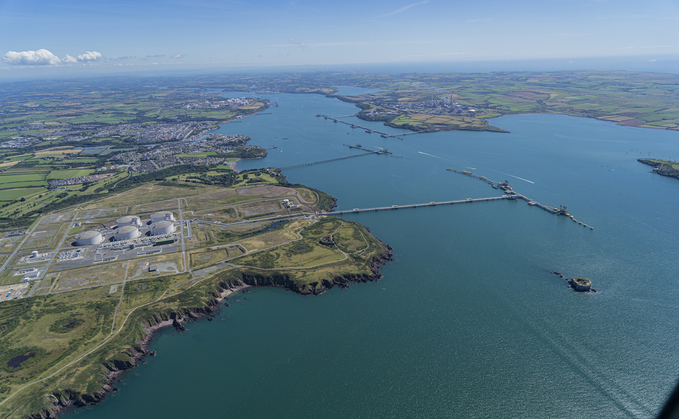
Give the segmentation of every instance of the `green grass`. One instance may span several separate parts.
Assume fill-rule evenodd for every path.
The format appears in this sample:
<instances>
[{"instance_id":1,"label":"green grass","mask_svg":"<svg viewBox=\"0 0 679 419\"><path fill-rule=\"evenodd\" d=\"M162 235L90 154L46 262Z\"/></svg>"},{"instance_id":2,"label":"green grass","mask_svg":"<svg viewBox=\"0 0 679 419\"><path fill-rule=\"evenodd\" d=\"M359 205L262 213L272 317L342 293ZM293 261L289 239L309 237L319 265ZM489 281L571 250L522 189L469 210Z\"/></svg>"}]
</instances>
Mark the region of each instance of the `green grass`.
<instances>
[{"instance_id":1,"label":"green grass","mask_svg":"<svg viewBox=\"0 0 679 419\"><path fill-rule=\"evenodd\" d=\"M21 181L23 182L9 183L0 183L0 190L20 188L39 187L47 186L47 181Z\"/></svg>"},{"instance_id":2,"label":"green grass","mask_svg":"<svg viewBox=\"0 0 679 419\"><path fill-rule=\"evenodd\" d=\"M53 171L47 176L47 180L63 179L67 179L76 177L87 176L93 173L95 171L91 169L71 169L67 170L57 170Z\"/></svg>"},{"instance_id":3,"label":"green grass","mask_svg":"<svg viewBox=\"0 0 679 419\"><path fill-rule=\"evenodd\" d=\"M7 161L20 161L25 160L32 157L32 154L21 154L23 155L14 156L7 159Z\"/></svg>"},{"instance_id":4,"label":"green grass","mask_svg":"<svg viewBox=\"0 0 679 419\"><path fill-rule=\"evenodd\" d=\"M39 181L44 180L44 174L18 174L16 175L0 175L0 184L13 183L27 182L34 181Z\"/></svg>"},{"instance_id":5,"label":"green grass","mask_svg":"<svg viewBox=\"0 0 679 419\"><path fill-rule=\"evenodd\" d=\"M3 190L0 194L0 201L14 201L19 199L23 197L27 197L42 194L48 191L44 188L23 188L19 189L13 189Z\"/></svg>"}]
</instances>

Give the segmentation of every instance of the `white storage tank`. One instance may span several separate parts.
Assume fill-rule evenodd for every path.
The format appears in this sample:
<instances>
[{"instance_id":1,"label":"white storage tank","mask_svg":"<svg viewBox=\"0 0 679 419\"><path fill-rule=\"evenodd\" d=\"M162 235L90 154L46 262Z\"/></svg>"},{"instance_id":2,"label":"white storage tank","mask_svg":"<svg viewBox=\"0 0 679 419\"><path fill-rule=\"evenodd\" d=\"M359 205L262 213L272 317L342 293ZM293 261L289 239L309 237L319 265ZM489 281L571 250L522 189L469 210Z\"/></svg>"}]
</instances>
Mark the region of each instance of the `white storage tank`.
<instances>
[{"instance_id":1,"label":"white storage tank","mask_svg":"<svg viewBox=\"0 0 679 419\"><path fill-rule=\"evenodd\" d=\"M174 223L171 221L161 221L154 223L151 227L151 235L154 236L161 235L170 234L174 232Z\"/></svg>"},{"instance_id":2,"label":"white storage tank","mask_svg":"<svg viewBox=\"0 0 679 419\"><path fill-rule=\"evenodd\" d=\"M131 226L141 227L141 221L139 217L137 216L123 216L116 221L118 227Z\"/></svg>"},{"instance_id":3,"label":"white storage tank","mask_svg":"<svg viewBox=\"0 0 679 419\"><path fill-rule=\"evenodd\" d=\"M160 211L153 213L151 216L151 221L152 223L156 223L162 221L175 221L175 219L173 213L169 211Z\"/></svg>"},{"instance_id":4,"label":"white storage tank","mask_svg":"<svg viewBox=\"0 0 679 419\"><path fill-rule=\"evenodd\" d=\"M80 234L76 236L76 245L80 246L93 245L100 244L103 240L103 236L99 231L91 230L92 231L87 231Z\"/></svg>"},{"instance_id":5,"label":"white storage tank","mask_svg":"<svg viewBox=\"0 0 679 419\"><path fill-rule=\"evenodd\" d=\"M140 233L136 226L123 226L125 227L120 227L116 230L115 235L115 240L117 241L128 240L133 239L139 237Z\"/></svg>"}]
</instances>

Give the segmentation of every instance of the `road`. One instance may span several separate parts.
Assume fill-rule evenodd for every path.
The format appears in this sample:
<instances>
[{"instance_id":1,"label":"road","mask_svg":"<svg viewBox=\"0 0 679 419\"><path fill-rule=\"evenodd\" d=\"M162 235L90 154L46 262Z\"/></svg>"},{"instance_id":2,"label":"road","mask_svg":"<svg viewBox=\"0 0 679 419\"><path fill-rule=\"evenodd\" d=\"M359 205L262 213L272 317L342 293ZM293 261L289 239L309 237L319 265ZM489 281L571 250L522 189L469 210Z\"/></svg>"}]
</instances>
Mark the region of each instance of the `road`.
<instances>
[{"instance_id":1,"label":"road","mask_svg":"<svg viewBox=\"0 0 679 419\"><path fill-rule=\"evenodd\" d=\"M72 219L69 224L69 226L66 232L60 241L54 252L52 256L46 265L44 265L43 273L40 280L36 280L34 285L29 293L26 297L31 297L37 288L42 279L44 278L52 264L68 235L68 231L70 231L73 227L74 222L77 218L79 211L76 211Z\"/></svg>"}]
</instances>

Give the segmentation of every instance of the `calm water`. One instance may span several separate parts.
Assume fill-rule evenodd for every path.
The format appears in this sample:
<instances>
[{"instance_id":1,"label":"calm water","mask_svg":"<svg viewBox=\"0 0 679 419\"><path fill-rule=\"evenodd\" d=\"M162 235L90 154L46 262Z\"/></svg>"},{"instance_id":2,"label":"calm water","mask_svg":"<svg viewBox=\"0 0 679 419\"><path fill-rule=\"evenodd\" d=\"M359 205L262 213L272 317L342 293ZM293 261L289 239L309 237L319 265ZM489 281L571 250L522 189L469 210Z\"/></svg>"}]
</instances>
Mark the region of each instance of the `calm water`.
<instances>
[{"instance_id":1,"label":"calm water","mask_svg":"<svg viewBox=\"0 0 679 419\"><path fill-rule=\"evenodd\" d=\"M469 170L495 180L508 179L517 191L547 205L566 204L573 215L596 229L590 230L520 202L490 202L348 216L370 228L376 236L394 247L397 261L386 265L381 282L333 290L317 297L304 297L278 289L254 289L247 299L227 307L213 322L201 321L188 325L189 331L179 335L168 329L158 334L152 345L159 355L124 376L118 392L97 405L72 412L78 418L159 417L349 418L396 417L651 417L656 413L679 376L679 302L678 231L679 181L651 174L636 158L650 155L679 158L679 133L622 127L594 120L551 115L511 116L492 121L511 134L456 132L406 136L403 140L385 139L313 116L317 113L346 116L357 111L352 105L317 95L270 95L280 106L265 114L222 126L221 132L250 135L254 144L276 147L265 160L240 162L238 168L281 166L354 154L344 144L389 148L398 157L370 156L286 171L289 180L325 190L339 199L339 209L494 196L499 193L481 181L446 171L446 167ZM592 279L597 293L577 294L548 270ZM397 130L365 122L359 122L391 133Z\"/></svg>"}]
</instances>

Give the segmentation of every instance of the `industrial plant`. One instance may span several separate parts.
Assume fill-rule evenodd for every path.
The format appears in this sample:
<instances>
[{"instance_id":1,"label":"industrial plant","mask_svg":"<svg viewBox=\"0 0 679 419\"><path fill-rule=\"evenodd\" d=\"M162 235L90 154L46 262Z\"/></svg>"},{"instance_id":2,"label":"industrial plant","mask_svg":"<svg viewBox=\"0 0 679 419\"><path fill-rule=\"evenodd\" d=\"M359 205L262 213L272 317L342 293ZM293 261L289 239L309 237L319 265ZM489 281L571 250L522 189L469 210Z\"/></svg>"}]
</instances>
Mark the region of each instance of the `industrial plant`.
<instances>
[{"instance_id":1,"label":"industrial plant","mask_svg":"<svg viewBox=\"0 0 679 419\"><path fill-rule=\"evenodd\" d=\"M76 236L76 243L78 246L95 245L100 243L104 240L102 235L99 231L91 230L82 233Z\"/></svg>"}]
</instances>

